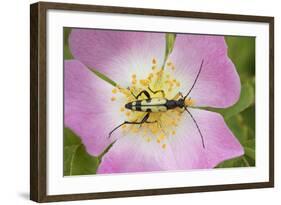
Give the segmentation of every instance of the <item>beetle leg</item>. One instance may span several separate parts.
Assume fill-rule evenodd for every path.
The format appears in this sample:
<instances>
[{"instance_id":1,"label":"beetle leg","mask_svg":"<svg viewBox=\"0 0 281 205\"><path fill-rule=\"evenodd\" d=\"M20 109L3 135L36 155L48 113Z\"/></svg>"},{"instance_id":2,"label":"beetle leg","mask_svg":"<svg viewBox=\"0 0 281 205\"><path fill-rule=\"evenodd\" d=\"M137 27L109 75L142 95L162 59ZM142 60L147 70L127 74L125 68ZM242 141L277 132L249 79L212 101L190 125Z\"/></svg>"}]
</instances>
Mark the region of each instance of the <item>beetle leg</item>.
<instances>
[{"instance_id":1,"label":"beetle leg","mask_svg":"<svg viewBox=\"0 0 281 205\"><path fill-rule=\"evenodd\" d=\"M148 121L148 119L150 115L150 113L147 113L144 117L140 123L140 128L142 124L145 123L157 123L156 119L155 121Z\"/></svg>"},{"instance_id":2,"label":"beetle leg","mask_svg":"<svg viewBox=\"0 0 281 205\"><path fill-rule=\"evenodd\" d=\"M149 99L150 99L150 95L146 90L142 90L138 95L135 95L131 90L129 86L128 88L127 88L134 97L136 99L137 99L143 94Z\"/></svg>"},{"instance_id":3,"label":"beetle leg","mask_svg":"<svg viewBox=\"0 0 281 205\"><path fill-rule=\"evenodd\" d=\"M150 95L146 90L142 90L137 96L131 91L131 94L136 98L134 99L138 99L143 93L148 99L150 99Z\"/></svg>"},{"instance_id":4,"label":"beetle leg","mask_svg":"<svg viewBox=\"0 0 281 205\"><path fill-rule=\"evenodd\" d=\"M165 92L162 90L158 90L154 91L149 87L148 86L149 91L150 91L154 94L161 92L162 93L162 97L165 98Z\"/></svg>"},{"instance_id":5,"label":"beetle leg","mask_svg":"<svg viewBox=\"0 0 281 205\"><path fill-rule=\"evenodd\" d=\"M178 92L172 99L172 100L176 100L180 97L183 98L183 94L180 92Z\"/></svg>"},{"instance_id":6,"label":"beetle leg","mask_svg":"<svg viewBox=\"0 0 281 205\"><path fill-rule=\"evenodd\" d=\"M144 117L140 122L132 122L126 121L116 127L110 132L108 137L110 138L112 134L112 133L122 126L126 124L137 124L142 125L144 123L157 123L157 121L148 121L148 120L150 113L147 113Z\"/></svg>"}]
</instances>

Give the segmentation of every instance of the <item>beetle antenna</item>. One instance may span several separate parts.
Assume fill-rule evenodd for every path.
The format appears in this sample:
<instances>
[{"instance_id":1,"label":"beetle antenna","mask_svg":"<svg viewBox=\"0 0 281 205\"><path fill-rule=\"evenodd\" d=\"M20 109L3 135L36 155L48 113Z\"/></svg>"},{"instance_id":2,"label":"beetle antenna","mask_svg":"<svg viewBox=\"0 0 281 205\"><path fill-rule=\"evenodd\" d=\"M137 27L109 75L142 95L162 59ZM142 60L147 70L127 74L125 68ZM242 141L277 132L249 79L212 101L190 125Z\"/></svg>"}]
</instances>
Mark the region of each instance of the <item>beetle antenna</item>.
<instances>
[{"instance_id":1,"label":"beetle antenna","mask_svg":"<svg viewBox=\"0 0 281 205\"><path fill-rule=\"evenodd\" d=\"M205 145L203 136L199 127L198 124L193 116L189 110L185 107L184 108L190 116L195 124L200 135L202 143L203 148L205 149Z\"/></svg>"},{"instance_id":2,"label":"beetle antenna","mask_svg":"<svg viewBox=\"0 0 281 205\"><path fill-rule=\"evenodd\" d=\"M194 81L193 84L188 92L184 98L184 101L189 94L190 94L194 87L198 79L202 69L204 60L203 58L200 66L200 68Z\"/></svg>"},{"instance_id":3,"label":"beetle antenna","mask_svg":"<svg viewBox=\"0 0 281 205\"><path fill-rule=\"evenodd\" d=\"M110 138L112 134L112 133L125 124L127 124L126 120L125 122L124 122L121 124L117 126L109 133L108 138Z\"/></svg>"}]
</instances>

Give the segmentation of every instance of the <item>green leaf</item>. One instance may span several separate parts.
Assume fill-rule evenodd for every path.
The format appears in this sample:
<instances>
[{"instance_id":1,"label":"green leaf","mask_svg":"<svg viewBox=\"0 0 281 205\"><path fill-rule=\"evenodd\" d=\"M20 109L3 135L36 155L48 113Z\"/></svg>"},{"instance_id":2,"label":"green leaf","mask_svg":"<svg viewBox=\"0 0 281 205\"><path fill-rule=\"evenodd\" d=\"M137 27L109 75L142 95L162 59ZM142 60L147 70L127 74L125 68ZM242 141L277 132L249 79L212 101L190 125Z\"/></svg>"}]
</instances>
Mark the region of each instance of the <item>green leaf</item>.
<instances>
[{"instance_id":1,"label":"green leaf","mask_svg":"<svg viewBox=\"0 0 281 205\"><path fill-rule=\"evenodd\" d=\"M66 128L64 130L64 176L77 175L82 175L95 174L98 166L99 164L99 159L96 157L89 155L86 150L79 137L74 134L70 129Z\"/></svg>"},{"instance_id":2,"label":"green leaf","mask_svg":"<svg viewBox=\"0 0 281 205\"><path fill-rule=\"evenodd\" d=\"M99 164L99 162L98 158L94 157L93 157L86 152L85 148L81 143L81 145L77 147L74 155L73 155L71 167L70 171L70 175L81 175L96 174L96 171Z\"/></svg>"},{"instance_id":3,"label":"green leaf","mask_svg":"<svg viewBox=\"0 0 281 205\"><path fill-rule=\"evenodd\" d=\"M72 172L73 163L71 162L73 162L73 158L76 154L76 152L78 148L81 145L74 145L70 146L64 146L64 151L63 155L64 161L63 163L64 167L64 176L70 176Z\"/></svg>"},{"instance_id":4,"label":"green leaf","mask_svg":"<svg viewBox=\"0 0 281 205\"><path fill-rule=\"evenodd\" d=\"M78 137L68 128L64 128L64 146L80 145L82 143L79 137Z\"/></svg>"},{"instance_id":5,"label":"green leaf","mask_svg":"<svg viewBox=\"0 0 281 205\"><path fill-rule=\"evenodd\" d=\"M63 52L64 58L65 60L69 59L73 59L73 57L69 48L68 40L70 32L71 32L71 28L66 27L64 28L63 29L63 38L64 46L63 50L64 48Z\"/></svg>"},{"instance_id":6,"label":"green leaf","mask_svg":"<svg viewBox=\"0 0 281 205\"><path fill-rule=\"evenodd\" d=\"M232 117L226 120L226 122L228 126L239 141L243 146L247 141L247 128L243 123L243 119L241 115L239 114L237 115Z\"/></svg>"},{"instance_id":7,"label":"green leaf","mask_svg":"<svg viewBox=\"0 0 281 205\"><path fill-rule=\"evenodd\" d=\"M243 111L253 104L255 99L254 94L254 90L251 84L249 83L247 83L242 86L241 91L240 97L237 103L231 107L225 109L213 108L207 108L207 110L217 112L223 115L225 119L227 119Z\"/></svg>"},{"instance_id":8,"label":"green leaf","mask_svg":"<svg viewBox=\"0 0 281 205\"><path fill-rule=\"evenodd\" d=\"M100 78L106 82L110 84L115 87L116 85L117 87L117 83L104 74L100 72L95 69L91 68L88 69L91 71Z\"/></svg>"},{"instance_id":9,"label":"green leaf","mask_svg":"<svg viewBox=\"0 0 281 205\"><path fill-rule=\"evenodd\" d=\"M254 77L255 75L255 37L251 37L231 36L226 36L225 39L228 46L228 55L231 59L235 65L236 68L238 72L242 83L243 83L249 80L249 78Z\"/></svg>"},{"instance_id":10,"label":"green leaf","mask_svg":"<svg viewBox=\"0 0 281 205\"><path fill-rule=\"evenodd\" d=\"M248 160L243 156L235 158L228 160L226 160L217 165L216 168L224 168L241 167L247 167L251 166Z\"/></svg>"},{"instance_id":11,"label":"green leaf","mask_svg":"<svg viewBox=\"0 0 281 205\"><path fill-rule=\"evenodd\" d=\"M255 104L253 104L253 105L249 107L245 110L242 112L241 113L243 119L243 123L248 126L249 130L249 134L250 134L248 137L249 141L251 139L255 139Z\"/></svg>"},{"instance_id":12,"label":"green leaf","mask_svg":"<svg viewBox=\"0 0 281 205\"><path fill-rule=\"evenodd\" d=\"M255 138L251 139L247 139L245 143L242 145L245 147L252 148L250 149L255 150Z\"/></svg>"},{"instance_id":13,"label":"green leaf","mask_svg":"<svg viewBox=\"0 0 281 205\"><path fill-rule=\"evenodd\" d=\"M173 50L174 45L176 38L176 34L172 33L166 33L165 37L166 39L166 44L165 55L163 65L162 67L164 68L164 66L167 60L169 55L170 55Z\"/></svg>"},{"instance_id":14,"label":"green leaf","mask_svg":"<svg viewBox=\"0 0 281 205\"><path fill-rule=\"evenodd\" d=\"M243 114L239 114L237 115L232 117L226 120L226 122L228 126L239 141L243 146L243 147L247 147L253 149L254 151L255 147L255 137L254 132L245 121L245 120L242 115ZM252 118L255 122L255 118L253 115Z\"/></svg>"},{"instance_id":15,"label":"green leaf","mask_svg":"<svg viewBox=\"0 0 281 205\"><path fill-rule=\"evenodd\" d=\"M245 155L252 159L255 159L255 150L253 149L248 147L244 147Z\"/></svg>"},{"instance_id":16,"label":"green leaf","mask_svg":"<svg viewBox=\"0 0 281 205\"><path fill-rule=\"evenodd\" d=\"M244 147L245 154L244 155L245 158L248 162L250 166L254 166L256 165L255 162L256 164L255 155L255 149L250 148L248 147Z\"/></svg>"}]
</instances>

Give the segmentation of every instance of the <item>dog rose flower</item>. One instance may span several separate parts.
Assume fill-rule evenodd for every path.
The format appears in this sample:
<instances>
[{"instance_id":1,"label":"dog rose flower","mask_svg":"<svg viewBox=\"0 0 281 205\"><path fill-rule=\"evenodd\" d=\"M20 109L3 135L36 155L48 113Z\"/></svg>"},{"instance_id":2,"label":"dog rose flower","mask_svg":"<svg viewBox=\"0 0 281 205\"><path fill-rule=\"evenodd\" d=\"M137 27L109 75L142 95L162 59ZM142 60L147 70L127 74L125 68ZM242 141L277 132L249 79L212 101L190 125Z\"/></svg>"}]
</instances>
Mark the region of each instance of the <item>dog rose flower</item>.
<instances>
[{"instance_id":1,"label":"dog rose flower","mask_svg":"<svg viewBox=\"0 0 281 205\"><path fill-rule=\"evenodd\" d=\"M233 64L227 55L227 47L223 36L216 36L177 34L173 50L166 60L165 57L165 34L161 33L114 31L84 29L72 29L69 39L70 49L75 59L64 61L65 76L65 126L71 129L80 137L89 154L96 156L100 155L111 143L115 142L102 159L97 173L114 173L135 172L213 168L221 162L244 154L243 148L228 127L220 114L200 109L204 107L226 108L232 105L240 98L240 79ZM185 96L193 84L203 61L201 72L185 103L189 111L195 119L204 139L204 147L196 125L188 113L179 108L157 113L150 112L149 121L157 121L157 123L144 123L140 125L124 125L112 133L109 139L109 133L117 126L126 121L140 122L147 113L134 111L125 108L125 104L136 100L134 96L146 89L152 98L163 98L163 92L154 93L155 90L163 90L166 99L180 99L179 91ZM116 86L108 83L93 73L91 69L95 69L116 82ZM141 95L139 99L147 99L146 95Z\"/></svg>"}]
</instances>

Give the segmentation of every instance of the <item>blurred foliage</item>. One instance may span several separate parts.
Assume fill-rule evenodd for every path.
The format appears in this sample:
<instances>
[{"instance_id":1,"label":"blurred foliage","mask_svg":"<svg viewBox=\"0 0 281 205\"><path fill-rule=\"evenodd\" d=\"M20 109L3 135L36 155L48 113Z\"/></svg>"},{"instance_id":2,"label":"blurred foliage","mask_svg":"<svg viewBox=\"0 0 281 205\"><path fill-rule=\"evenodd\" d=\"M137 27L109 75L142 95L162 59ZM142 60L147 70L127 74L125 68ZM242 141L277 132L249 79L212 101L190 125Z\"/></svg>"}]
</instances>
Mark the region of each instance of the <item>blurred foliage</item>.
<instances>
[{"instance_id":1,"label":"blurred foliage","mask_svg":"<svg viewBox=\"0 0 281 205\"><path fill-rule=\"evenodd\" d=\"M74 58L73 57L70 50L68 41L70 32L71 32L71 28L65 27L63 29L63 34L64 50L63 52L64 56L64 60L70 59Z\"/></svg>"},{"instance_id":2,"label":"blurred foliage","mask_svg":"<svg viewBox=\"0 0 281 205\"><path fill-rule=\"evenodd\" d=\"M232 60L235 65L240 77L242 84L255 78L255 37L230 36L226 36L225 39L228 46L228 55Z\"/></svg>"},{"instance_id":3,"label":"blurred foliage","mask_svg":"<svg viewBox=\"0 0 281 205\"><path fill-rule=\"evenodd\" d=\"M241 82L241 93L240 98L236 104L226 109L222 109L206 108L209 110L220 113L224 118L228 126L244 148L245 154L239 157L222 162L217 166L218 168L241 167L255 166L255 37L227 36L225 38L228 48L228 55L234 64L239 74ZM70 129L66 128L64 130L64 176L90 174L95 174L102 157L110 148L112 144L98 157L93 157L87 153L84 146L78 136L76 136ZM73 57L69 48L68 39L71 29L69 28L64 28L63 37L64 35L64 59L72 59ZM172 51L174 43L176 39L176 34L166 34L166 39L165 60ZM116 83L111 79L91 68L96 75L113 85Z\"/></svg>"}]
</instances>

